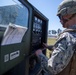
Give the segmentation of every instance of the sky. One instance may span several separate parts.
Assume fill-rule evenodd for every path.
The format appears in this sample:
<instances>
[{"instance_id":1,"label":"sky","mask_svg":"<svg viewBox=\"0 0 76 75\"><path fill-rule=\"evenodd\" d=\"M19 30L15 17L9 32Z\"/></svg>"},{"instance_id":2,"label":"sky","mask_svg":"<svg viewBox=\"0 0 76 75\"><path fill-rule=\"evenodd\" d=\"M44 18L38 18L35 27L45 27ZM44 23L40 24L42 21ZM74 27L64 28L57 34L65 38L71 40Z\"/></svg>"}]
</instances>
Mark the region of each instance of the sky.
<instances>
[{"instance_id":1,"label":"sky","mask_svg":"<svg viewBox=\"0 0 76 75\"><path fill-rule=\"evenodd\" d=\"M57 14L57 10L59 5L62 1L63 0L27 0L34 6L42 13L49 19L48 26L48 30L58 30L60 28L62 31L64 29L61 24L59 19L56 14Z\"/></svg>"}]
</instances>

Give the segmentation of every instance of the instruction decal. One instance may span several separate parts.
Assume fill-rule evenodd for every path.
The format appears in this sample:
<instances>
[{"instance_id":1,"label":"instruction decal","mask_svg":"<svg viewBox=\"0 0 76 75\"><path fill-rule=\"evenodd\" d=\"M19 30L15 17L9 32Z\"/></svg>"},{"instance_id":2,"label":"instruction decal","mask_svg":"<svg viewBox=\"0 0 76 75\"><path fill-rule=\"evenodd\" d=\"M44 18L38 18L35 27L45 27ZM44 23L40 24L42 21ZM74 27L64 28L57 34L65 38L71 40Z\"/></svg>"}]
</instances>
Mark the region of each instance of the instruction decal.
<instances>
[{"instance_id":1,"label":"instruction decal","mask_svg":"<svg viewBox=\"0 0 76 75\"><path fill-rule=\"evenodd\" d=\"M12 60L20 56L20 51L18 50L9 54L4 55L4 62L6 62L10 60Z\"/></svg>"},{"instance_id":2,"label":"instruction decal","mask_svg":"<svg viewBox=\"0 0 76 75\"><path fill-rule=\"evenodd\" d=\"M19 49L18 51L17 51L10 53L10 60L14 59L18 57L19 57L20 53Z\"/></svg>"}]
</instances>

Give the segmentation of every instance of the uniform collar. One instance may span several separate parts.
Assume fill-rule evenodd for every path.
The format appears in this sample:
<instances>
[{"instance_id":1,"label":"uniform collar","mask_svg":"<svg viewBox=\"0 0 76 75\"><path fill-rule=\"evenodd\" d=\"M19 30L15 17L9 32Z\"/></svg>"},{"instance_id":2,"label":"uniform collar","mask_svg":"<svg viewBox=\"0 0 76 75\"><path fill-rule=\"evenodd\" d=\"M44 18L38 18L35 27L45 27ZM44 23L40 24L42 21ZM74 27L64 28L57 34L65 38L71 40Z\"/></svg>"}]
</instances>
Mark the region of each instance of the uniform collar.
<instances>
[{"instance_id":1,"label":"uniform collar","mask_svg":"<svg viewBox=\"0 0 76 75\"><path fill-rule=\"evenodd\" d=\"M71 25L73 26L69 26L68 29L76 29L76 25Z\"/></svg>"}]
</instances>

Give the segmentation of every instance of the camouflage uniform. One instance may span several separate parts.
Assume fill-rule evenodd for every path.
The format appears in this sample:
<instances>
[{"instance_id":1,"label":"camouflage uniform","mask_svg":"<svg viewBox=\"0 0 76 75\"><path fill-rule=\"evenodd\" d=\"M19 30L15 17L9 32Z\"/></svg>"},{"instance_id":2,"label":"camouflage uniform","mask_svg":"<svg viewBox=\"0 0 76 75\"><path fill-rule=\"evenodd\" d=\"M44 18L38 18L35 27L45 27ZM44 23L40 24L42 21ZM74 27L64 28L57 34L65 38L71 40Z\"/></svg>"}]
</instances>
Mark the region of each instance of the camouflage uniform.
<instances>
[{"instance_id":1,"label":"camouflage uniform","mask_svg":"<svg viewBox=\"0 0 76 75\"><path fill-rule=\"evenodd\" d=\"M54 50L53 51L50 59L48 59L45 55L41 54L39 54L39 59L40 57L42 67L49 72L53 74L58 74L60 72L67 66L71 59L73 55L74 51L74 49L73 48L76 42L76 33L74 32L66 32L62 33L59 37L58 40L54 46ZM76 29L76 25L72 25L74 26L70 26L69 28L74 29Z\"/></svg>"}]
</instances>

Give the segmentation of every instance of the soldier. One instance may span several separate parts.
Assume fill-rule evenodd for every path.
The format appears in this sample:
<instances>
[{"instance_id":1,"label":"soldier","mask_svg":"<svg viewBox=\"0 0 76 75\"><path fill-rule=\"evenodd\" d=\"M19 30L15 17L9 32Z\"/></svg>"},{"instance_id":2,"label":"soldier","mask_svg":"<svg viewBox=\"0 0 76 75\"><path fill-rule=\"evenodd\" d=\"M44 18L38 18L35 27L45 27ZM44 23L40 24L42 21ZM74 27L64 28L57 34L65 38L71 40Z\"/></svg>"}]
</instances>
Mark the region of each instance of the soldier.
<instances>
[{"instance_id":1,"label":"soldier","mask_svg":"<svg viewBox=\"0 0 76 75\"><path fill-rule=\"evenodd\" d=\"M58 16L63 27L67 29L62 32L64 33L61 33L57 41L53 47L53 48L52 47L45 44L44 44L46 48L51 49L53 49L53 50L51 57L49 59L43 54L41 49L37 50L35 54L36 54L36 55L40 60L42 64L41 64L46 71L48 71L48 73L52 73L54 75L76 75L76 55L75 51L76 37L76 0L63 0L59 6L57 16Z\"/></svg>"}]
</instances>

